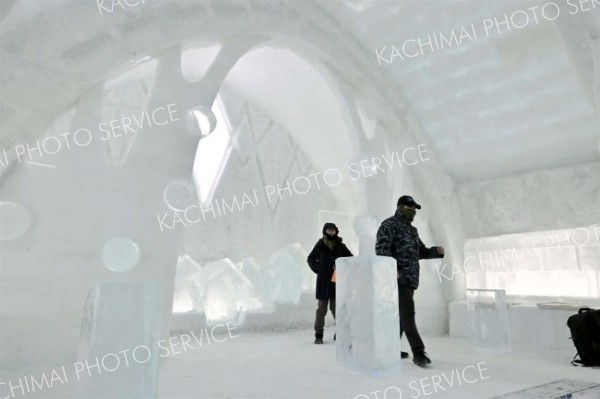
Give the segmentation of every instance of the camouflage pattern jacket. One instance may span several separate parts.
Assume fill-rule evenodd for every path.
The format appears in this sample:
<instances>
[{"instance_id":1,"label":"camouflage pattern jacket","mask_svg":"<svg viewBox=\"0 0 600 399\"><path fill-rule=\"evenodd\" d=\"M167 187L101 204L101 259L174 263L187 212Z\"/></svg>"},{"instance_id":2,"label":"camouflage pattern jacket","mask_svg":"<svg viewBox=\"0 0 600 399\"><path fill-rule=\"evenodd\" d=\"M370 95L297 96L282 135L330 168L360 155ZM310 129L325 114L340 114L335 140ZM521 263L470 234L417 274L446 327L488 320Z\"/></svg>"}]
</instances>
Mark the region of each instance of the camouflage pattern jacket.
<instances>
[{"instance_id":1,"label":"camouflage pattern jacket","mask_svg":"<svg viewBox=\"0 0 600 399\"><path fill-rule=\"evenodd\" d=\"M396 260L398 273L398 285L407 288L417 289L419 285L419 275L420 271L419 260L422 259L443 258L443 255L438 255L435 247L427 248L419 238L417 228L411 225L411 223L403 217L399 211L396 211L395 215L383 221L377 232L375 249L377 255L393 257Z\"/></svg>"}]
</instances>

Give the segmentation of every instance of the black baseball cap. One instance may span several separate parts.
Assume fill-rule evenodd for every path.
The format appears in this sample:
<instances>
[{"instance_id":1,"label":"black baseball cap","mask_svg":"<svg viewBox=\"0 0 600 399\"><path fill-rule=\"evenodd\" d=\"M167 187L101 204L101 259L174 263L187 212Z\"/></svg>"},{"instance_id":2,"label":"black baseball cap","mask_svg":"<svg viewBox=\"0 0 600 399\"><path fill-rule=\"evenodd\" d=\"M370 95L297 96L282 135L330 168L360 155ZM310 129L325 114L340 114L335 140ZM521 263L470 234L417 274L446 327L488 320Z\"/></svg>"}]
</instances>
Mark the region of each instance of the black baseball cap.
<instances>
[{"instance_id":1,"label":"black baseball cap","mask_svg":"<svg viewBox=\"0 0 600 399\"><path fill-rule=\"evenodd\" d=\"M397 206L404 205L413 206L417 208L417 209L421 209L421 206L415 202L415 201L411 196L405 195L403 196L401 196L398 200Z\"/></svg>"}]
</instances>

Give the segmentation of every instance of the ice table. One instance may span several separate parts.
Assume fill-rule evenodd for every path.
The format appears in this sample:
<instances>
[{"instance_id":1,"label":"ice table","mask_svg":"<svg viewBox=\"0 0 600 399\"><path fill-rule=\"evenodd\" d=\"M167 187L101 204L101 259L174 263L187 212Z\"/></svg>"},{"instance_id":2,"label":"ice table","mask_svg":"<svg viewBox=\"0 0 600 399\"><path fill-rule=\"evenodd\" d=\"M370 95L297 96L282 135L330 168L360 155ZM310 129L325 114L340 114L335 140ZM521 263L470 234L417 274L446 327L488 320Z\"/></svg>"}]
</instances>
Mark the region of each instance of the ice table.
<instances>
[{"instance_id":1,"label":"ice table","mask_svg":"<svg viewBox=\"0 0 600 399\"><path fill-rule=\"evenodd\" d=\"M511 350L506 296L505 290L477 289L467 289L466 292L470 329L470 336L475 346L485 351L508 352Z\"/></svg>"}]
</instances>

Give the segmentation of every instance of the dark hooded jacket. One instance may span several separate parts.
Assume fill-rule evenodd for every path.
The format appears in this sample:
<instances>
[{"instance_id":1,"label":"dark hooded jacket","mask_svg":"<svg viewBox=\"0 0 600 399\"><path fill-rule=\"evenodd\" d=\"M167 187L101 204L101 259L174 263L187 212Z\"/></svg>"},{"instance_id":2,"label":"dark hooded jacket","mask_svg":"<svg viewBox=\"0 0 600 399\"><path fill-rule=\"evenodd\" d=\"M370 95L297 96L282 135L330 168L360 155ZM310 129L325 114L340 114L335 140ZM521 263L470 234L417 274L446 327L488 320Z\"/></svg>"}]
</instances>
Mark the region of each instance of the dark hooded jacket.
<instances>
[{"instance_id":1,"label":"dark hooded jacket","mask_svg":"<svg viewBox=\"0 0 600 399\"><path fill-rule=\"evenodd\" d=\"M342 257L348 257L353 255L343 242L342 238L337 235L339 231L334 224L326 223L323 228L323 237L326 235L325 231L327 227L332 227L336 229L336 234L332 239L334 242L332 250L327 246L323 238L319 239L310 253L307 258L308 264L313 272L317 274L316 289L316 299L321 300L335 298L335 283L331 282L332 277L335 265L335 259Z\"/></svg>"},{"instance_id":2,"label":"dark hooded jacket","mask_svg":"<svg viewBox=\"0 0 600 399\"><path fill-rule=\"evenodd\" d=\"M419 287L419 277L420 271L419 260L424 259L443 258L443 255L438 255L435 247L426 247L419 237L418 232L416 227L412 226L410 221L406 220L397 209L394 216L383 221L377 232L375 249L377 255L393 257L396 260L398 273L398 282L399 286L415 289Z\"/></svg>"}]
</instances>

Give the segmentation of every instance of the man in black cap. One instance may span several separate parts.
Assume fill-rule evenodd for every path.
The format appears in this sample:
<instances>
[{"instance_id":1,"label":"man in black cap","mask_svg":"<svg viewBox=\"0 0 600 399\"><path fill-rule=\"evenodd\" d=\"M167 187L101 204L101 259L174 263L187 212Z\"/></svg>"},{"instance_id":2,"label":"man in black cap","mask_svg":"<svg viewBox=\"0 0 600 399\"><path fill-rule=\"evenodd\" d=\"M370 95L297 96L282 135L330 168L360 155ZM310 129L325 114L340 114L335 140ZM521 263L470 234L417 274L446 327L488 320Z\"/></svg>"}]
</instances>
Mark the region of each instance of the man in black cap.
<instances>
[{"instance_id":1,"label":"man in black cap","mask_svg":"<svg viewBox=\"0 0 600 399\"><path fill-rule=\"evenodd\" d=\"M422 368L431 362L425 351L425 347L417 329L415 319L414 290L418 289L420 267L418 261L422 259L444 258L444 250L442 246L427 248L419 238L417 229L411 224L416 214L416 209L422 209L411 196L404 195L399 198L395 215L383 221L377 232L375 249L377 255L392 257L396 259L398 274L399 307L400 319L400 338L405 330L413 355L413 362ZM408 353L402 352L400 357L404 358L408 357Z\"/></svg>"},{"instance_id":2,"label":"man in black cap","mask_svg":"<svg viewBox=\"0 0 600 399\"><path fill-rule=\"evenodd\" d=\"M316 244L308 256L307 261L312 271L317 274L316 289L316 297L318 304L314 328L315 330L315 344L323 344L323 336L325 319L328 305L335 320L335 299L336 291L335 282L332 281L332 277L335 267L335 258L354 256L342 241L342 238L338 236L339 231L337 227L334 223L325 223L322 232L323 236Z\"/></svg>"}]
</instances>

